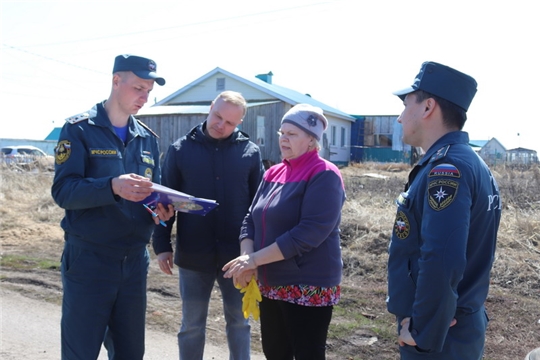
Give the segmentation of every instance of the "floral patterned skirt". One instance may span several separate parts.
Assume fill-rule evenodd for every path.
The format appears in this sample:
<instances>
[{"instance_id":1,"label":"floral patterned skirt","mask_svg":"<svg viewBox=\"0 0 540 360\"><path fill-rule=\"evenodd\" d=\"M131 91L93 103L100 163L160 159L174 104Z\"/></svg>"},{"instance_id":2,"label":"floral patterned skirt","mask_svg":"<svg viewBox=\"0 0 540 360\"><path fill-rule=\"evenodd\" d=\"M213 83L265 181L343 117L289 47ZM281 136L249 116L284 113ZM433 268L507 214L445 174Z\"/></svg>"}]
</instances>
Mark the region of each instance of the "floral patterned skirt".
<instances>
[{"instance_id":1,"label":"floral patterned skirt","mask_svg":"<svg viewBox=\"0 0 540 360\"><path fill-rule=\"evenodd\" d=\"M319 307L336 305L339 301L341 294L341 290L339 285L332 287L322 287L306 285L269 286L264 286L259 283L259 287L262 296L275 300L280 300L304 306L315 306Z\"/></svg>"}]
</instances>

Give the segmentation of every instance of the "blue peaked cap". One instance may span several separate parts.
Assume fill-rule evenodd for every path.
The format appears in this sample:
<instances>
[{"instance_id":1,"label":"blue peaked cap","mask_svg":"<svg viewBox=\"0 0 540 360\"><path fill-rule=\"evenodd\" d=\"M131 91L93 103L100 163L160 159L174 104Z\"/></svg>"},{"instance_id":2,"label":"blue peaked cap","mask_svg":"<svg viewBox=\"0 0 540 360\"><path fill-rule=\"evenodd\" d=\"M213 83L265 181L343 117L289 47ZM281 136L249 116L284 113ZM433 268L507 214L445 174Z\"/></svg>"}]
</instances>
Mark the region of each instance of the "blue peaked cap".
<instances>
[{"instance_id":1,"label":"blue peaked cap","mask_svg":"<svg viewBox=\"0 0 540 360\"><path fill-rule=\"evenodd\" d=\"M114 62L113 73L120 71L130 71L140 78L145 79L153 79L157 84L161 86L165 84L165 79L157 75L157 67L156 63L152 60L147 58L127 54L125 55L120 55L116 57Z\"/></svg>"},{"instance_id":2,"label":"blue peaked cap","mask_svg":"<svg viewBox=\"0 0 540 360\"><path fill-rule=\"evenodd\" d=\"M460 107L465 111L467 111L477 91L477 82L470 76L447 66L434 62L424 62L421 67L420 71L414 81L413 85L392 93L404 100L406 95L415 91L421 90L449 101Z\"/></svg>"}]
</instances>

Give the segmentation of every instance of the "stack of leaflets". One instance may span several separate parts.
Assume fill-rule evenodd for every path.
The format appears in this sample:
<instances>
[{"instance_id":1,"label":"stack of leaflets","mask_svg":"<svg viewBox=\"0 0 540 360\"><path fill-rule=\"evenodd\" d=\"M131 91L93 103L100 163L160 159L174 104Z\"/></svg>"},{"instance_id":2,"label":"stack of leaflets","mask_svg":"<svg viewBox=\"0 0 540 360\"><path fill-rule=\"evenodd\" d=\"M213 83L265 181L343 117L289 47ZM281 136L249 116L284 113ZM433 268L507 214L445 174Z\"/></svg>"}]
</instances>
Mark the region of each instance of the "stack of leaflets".
<instances>
[{"instance_id":1,"label":"stack of leaflets","mask_svg":"<svg viewBox=\"0 0 540 360\"><path fill-rule=\"evenodd\" d=\"M165 206L172 204L176 211L200 215L204 216L219 204L214 200L199 198L180 192L159 184L153 183L152 188L155 190L146 198L140 202L154 208L158 203L162 203Z\"/></svg>"}]
</instances>

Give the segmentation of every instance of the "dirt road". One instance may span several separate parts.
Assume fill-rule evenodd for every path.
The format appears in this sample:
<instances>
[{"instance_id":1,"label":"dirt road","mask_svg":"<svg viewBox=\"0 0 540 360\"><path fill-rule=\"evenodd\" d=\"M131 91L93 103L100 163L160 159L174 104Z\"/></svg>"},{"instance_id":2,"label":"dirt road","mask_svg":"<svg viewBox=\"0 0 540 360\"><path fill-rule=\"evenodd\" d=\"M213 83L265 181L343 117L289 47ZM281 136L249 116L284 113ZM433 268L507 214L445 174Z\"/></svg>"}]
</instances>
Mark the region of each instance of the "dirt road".
<instances>
[{"instance_id":1,"label":"dirt road","mask_svg":"<svg viewBox=\"0 0 540 360\"><path fill-rule=\"evenodd\" d=\"M60 329L59 329L61 310L59 306L49 303L28 298L16 292L0 287L1 311L0 358L4 360L19 360L23 359L40 360L60 360ZM145 359L154 360L178 359L178 350L176 340L176 334L167 334L147 329L146 338L146 352ZM229 356L227 349L220 348L207 343L205 350L205 359L227 360ZM262 355L252 353L252 359L257 360L265 359ZM103 348L98 359L107 360L106 352Z\"/></svg>"}]
</instances>

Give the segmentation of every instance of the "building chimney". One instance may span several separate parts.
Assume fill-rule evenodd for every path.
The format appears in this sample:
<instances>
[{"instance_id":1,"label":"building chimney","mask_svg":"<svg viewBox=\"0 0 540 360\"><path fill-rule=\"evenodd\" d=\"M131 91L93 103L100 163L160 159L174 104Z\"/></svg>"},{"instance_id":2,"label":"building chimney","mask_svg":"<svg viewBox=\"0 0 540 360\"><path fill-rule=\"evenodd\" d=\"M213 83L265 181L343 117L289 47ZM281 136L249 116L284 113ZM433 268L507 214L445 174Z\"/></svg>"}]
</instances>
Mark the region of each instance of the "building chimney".
<instances>
[{"instance_id":1,"label":"building chimney","mask_svg":"<svg viewBox=\"0 0 540 360\"><path fill-rule=\"evenodd\" d=\"M270 70L270 72L266 74L262 74L256 75L256 79L257 78L269 84L272 84L272 78L273 74Z\"/></svg>"}]
</instances>

